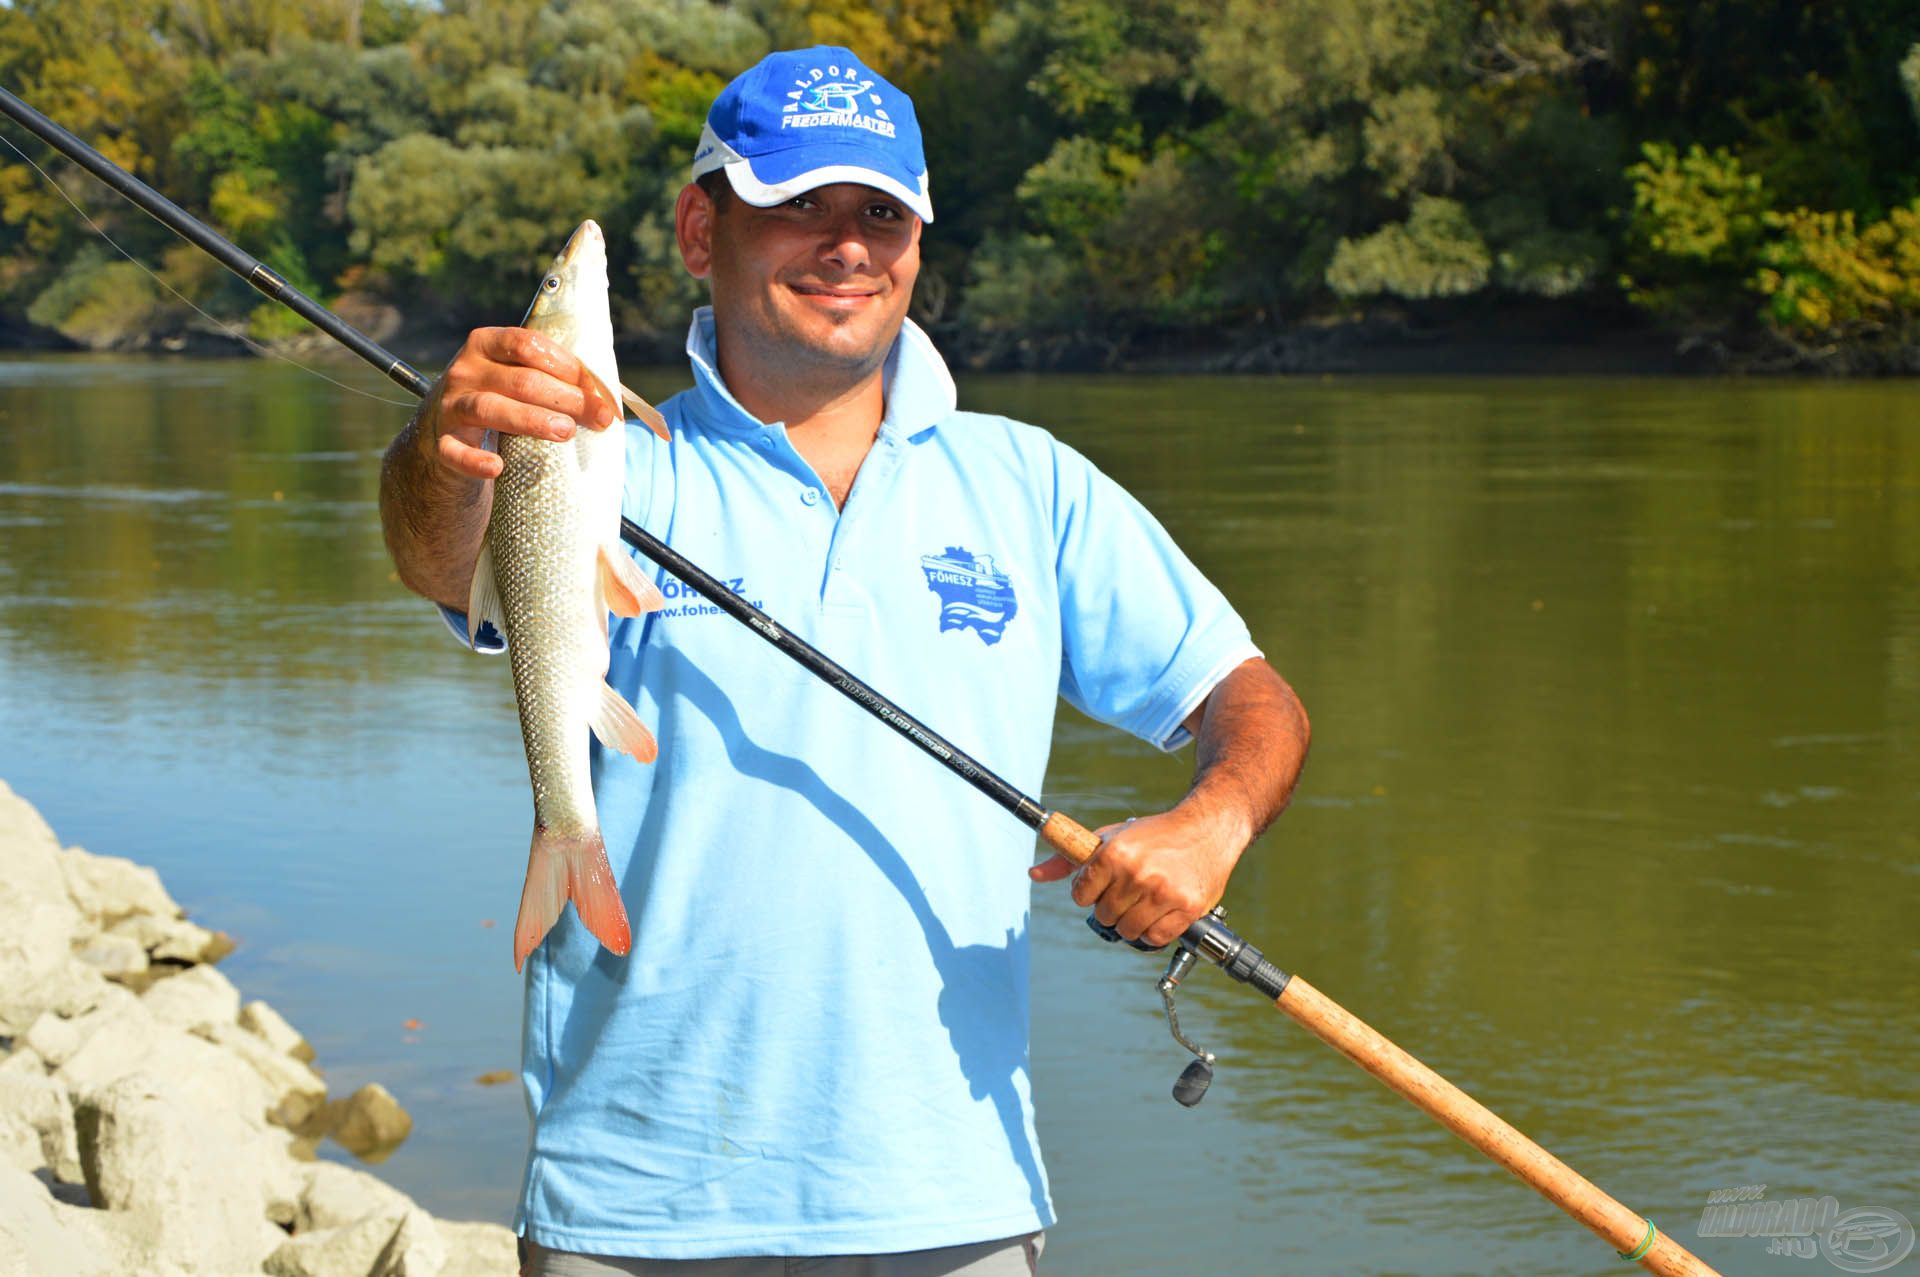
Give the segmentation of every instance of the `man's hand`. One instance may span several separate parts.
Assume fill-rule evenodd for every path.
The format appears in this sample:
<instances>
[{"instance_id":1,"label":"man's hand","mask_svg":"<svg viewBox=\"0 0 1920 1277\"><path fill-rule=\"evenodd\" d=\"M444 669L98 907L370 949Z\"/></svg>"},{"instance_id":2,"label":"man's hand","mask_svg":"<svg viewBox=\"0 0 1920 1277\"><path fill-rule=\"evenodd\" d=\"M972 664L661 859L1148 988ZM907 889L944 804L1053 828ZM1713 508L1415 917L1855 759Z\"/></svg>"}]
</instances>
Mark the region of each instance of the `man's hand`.
<instances>
[{"instance_id":1,"label":"man's hand","mask_svg":"<svg viewBox=\"0 0 1920 1277\"><path fill-rule=\"evenodd\" d=\"M1103 844L1081 868L1058 854L1028 871L1034 882L1055 882L1074 874L1073 899L1123 936L1161 946L1174 940L1221 899L1230 875L1244 849L1286 806L1305 760L1310 730L1305 712L1291 688L1263 660L1246 660L1223 679L1184 723L1197 739L1197 770L1192 789L1171 811L1100 828Z\"/></svg>"},{"instance_id":2,"label":"man's hand","mask_svg":"<svg viewBox=\"0 0 1920 1277\"><path fill-rule=\"evenodd\" d=\"M1100 849L1081 867L1058 855L1030 869L1032 880L1049 883L1073 874L1072 899L1082 907L1091 906L1098 920L1117 929L1126 940L1141 938L1156 946L1169 943L1220 901L1232 870L1249 838L1245 825L1223 828L1219 822L1179 808L1097 829L1103 840Z\"/></svg>"},{"instance_id":3,"label":"man's hand","mask_svg":"<svg viewBox=\"0 0 1920 1277\"><path fill-rule=\"evenodd\" d=\"M523 327L474 329L413 416L387 449L381 480L380 507L386 541L401 581L419 594L457 609L467 606L468 588L490 513L492 480L502 472L502 459L485 446L489 430L559 441L573 437L577 421L601 429L615 421L618 407L574 353Z\"/></svg>"},{"instance_id":4,"label":"man's hand","mask_svg":"<svg viewBox=\"0 0 1920 1277\"><path fill-rule=\"evenodd\" d=\"M572 437L578 422L602 430L618 419L619 407L575 354L543 336L521 327L475 329L435 384L415 420L413 444L423 457L469 479L486 480L499 476L502 460L484 446L489 431L563 441Z\"/></svg>"}]
</instances>

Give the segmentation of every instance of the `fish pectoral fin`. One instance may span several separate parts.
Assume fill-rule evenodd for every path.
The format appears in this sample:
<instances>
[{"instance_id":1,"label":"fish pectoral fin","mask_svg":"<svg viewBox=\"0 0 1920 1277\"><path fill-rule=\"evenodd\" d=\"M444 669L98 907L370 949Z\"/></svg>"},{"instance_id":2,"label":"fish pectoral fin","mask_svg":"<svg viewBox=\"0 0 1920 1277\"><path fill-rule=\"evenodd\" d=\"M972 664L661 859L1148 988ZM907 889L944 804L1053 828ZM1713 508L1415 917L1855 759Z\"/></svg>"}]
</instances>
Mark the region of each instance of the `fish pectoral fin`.
<instances>
[{"instance_id":1,"label":"fish pectoral fin","mask_svg":"<svg viewBox=\"0 0 1920 1277\"><path fill-rule=\"evenodd\" d=\"M642 763L653 763L658 753L656 741L631 705L610 685L601 683L598 708L591 724L592 732L604 747L625 753Z\"/></svg>"},{"instance_id":2,"label":"fish pectoral fin","mask_svg":"<svg viewBox=\"0 0 1920 1277\"><path fill-rule=\"evenodd\" d=\"M640 567L638 562L617 545L601 545L599 552L600 582L607 610L624 617L633 617L664 607L665 600L659 589Z\"/></svg>"},{"instance_id":3,"label":"fish pectoral fin","mask_svg":"<svg viewBox=\"0 0 1920 1277\"><path fill-rule=\"evenodd\" d=\"M567 834L536 826L532 839L528 870L514 933L515 968L517 972L558 919L566 899L572 899L585 927L612 953L624 956L631 948L631 934L626 912L606 856L602 835L596 830Z\"/></svg>"},{"instance_id":4,"label":"fish pectoral fin","mask_svg":"<svg viewBox=\"0 0 1920 1277\"><path fill-rule=\"evenodd\" d=\"M491 622L498 633L505 634L504 611L498 591L490 545L483 541L475 566L470 588L467 612L469 646L477 649L477 638L482 625Z\"/></svg>"},{"instance_id":5,"label":"fish pectoral fin","mask_svg":"<svg viewBox=\"0 0 1920 1277\"><path fill-rule=\"evenodd\" d=\"M623 384L620 387L622 402L636 417L647 425L662 440L670 440L669 430L663 415L654 407L635 392Z\"/></svg>"}]
</instances>

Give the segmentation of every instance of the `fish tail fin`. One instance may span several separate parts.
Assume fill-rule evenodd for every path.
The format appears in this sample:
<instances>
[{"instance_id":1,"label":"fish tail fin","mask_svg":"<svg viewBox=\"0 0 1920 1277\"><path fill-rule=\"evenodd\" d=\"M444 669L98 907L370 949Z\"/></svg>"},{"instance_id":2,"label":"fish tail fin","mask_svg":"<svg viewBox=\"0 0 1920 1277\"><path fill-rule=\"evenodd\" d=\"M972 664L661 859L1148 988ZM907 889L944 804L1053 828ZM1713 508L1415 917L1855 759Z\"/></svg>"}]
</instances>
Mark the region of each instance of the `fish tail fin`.
<instances>
[{"instance_id":1,"label":"fish tail fin","mask_svg":"<svg viewBox=\"0 0 1920 1277\"><path fill-rule=\"evenodd\" d=\"M610 952L623 956L630 950L631 938L627 916L605 852L602 836L596 829L566 835L537 826L533 835L528 869L514 935L515 970L521 970L527 957L538 947L559 916L566 900L571 898L585 926Z\"/></svg>"}]
</instances>

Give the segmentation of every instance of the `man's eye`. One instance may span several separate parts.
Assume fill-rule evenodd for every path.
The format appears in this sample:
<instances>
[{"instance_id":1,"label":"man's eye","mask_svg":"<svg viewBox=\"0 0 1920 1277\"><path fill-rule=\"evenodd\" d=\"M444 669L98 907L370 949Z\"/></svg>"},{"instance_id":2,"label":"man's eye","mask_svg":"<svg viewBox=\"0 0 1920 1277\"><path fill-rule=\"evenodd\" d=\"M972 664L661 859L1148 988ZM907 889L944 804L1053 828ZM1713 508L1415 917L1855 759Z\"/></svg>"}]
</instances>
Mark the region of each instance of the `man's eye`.
<instances>
[{"instance_id":1,"label":"man's eye","mask_svg":"<svg viewBox=\"0 0 1920 1277\"><path fill-rule=\"evenodd\" d=\"M868 207L867 215L882 220L897 220L902 216L899 210L892 205L884 204L875 204Z\"/></svg>"}]
</instances>

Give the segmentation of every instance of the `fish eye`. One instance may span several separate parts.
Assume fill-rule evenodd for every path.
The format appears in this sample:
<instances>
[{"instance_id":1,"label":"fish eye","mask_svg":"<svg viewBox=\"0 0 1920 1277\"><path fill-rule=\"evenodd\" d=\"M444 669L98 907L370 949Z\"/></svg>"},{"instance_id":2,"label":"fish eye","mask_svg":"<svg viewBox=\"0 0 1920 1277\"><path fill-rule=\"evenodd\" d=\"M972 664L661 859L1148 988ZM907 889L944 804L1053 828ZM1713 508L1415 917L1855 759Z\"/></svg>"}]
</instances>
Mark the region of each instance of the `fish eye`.
<instances>
[{"instance_id":1,"label":"fish eye","mask_svg":"<svg viewBox=\"0 0 1920 1277\"><path fill-rule=\"evenodd\" d=\"M552 292L557 291L560 286L560 279L558 274L546 276L541 287L548 292Z\"/></svg>"}]
</instances>

